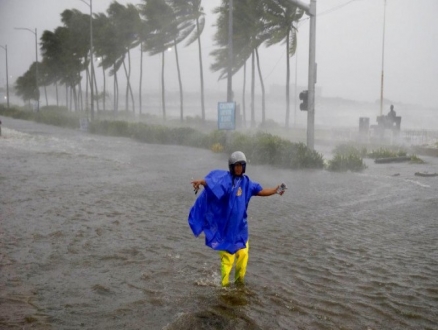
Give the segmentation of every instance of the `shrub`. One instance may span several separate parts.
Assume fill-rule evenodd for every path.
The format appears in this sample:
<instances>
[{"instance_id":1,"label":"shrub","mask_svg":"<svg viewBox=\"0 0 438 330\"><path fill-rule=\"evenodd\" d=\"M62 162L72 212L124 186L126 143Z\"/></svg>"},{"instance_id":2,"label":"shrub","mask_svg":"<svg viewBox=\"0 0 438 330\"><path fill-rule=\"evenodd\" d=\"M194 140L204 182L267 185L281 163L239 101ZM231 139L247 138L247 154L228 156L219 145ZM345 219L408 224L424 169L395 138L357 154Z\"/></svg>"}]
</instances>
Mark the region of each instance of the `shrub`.
<instances>
[{"instance_id":1,"label":"shrub","mask_svg":"<svg viewBox=\"0 0 438 330\"><path fill-rule=\"evenodd\" d=\"M366 168L366 166L363 161L363 155L366 154L366 150L356 148L352 145L347 145L346 144L337 146L334 150L334 155L333 159L328 161L327 169L330 171L339 171L337 172L348 171L359 172Z\"/></svg>"},{"instance_id":2,"label":"shrub","mask_svg":"<svg viewBox=\"0 0 438 330\"><path fill-rule=\"evenodd\" d=\"M271 134L259 132L255 134L244 134L240 132L231 132L220 130L214 130L207 134L189 127L170 127L162 125L150 125L140 122L129 122L122 120L96 120L89 123L89 132L96 134L131 137L143 142L149 143L182 145L210 149L215 152L223 152L230 153L237 150L243 151L251 162L255 164L268 164L273 166L293 169L306 168L323 168L324 164L322 155L315 151L309 149L302 143L294 143ZM10 110L0 107L0 114L9 115L15 118L24 117L53 125L73 127L79 127L79 119L80 113L70 112L58 107L47 107L38 113L21 111L17 109ZM124 117L129 117L128 113L123 113ZM197 122L201 118L196 118L192 120Z\"/></svg>"},{"instance_id":3,"label":"shrub","mask_svg":"<svg viewBox=\"0 0 438 330\"><path fill-rule=\"evenodd\" d=\"M393 149L383 148L382 147L375 150L373 150L367 154L367 157L372 159L383 158L402 157L407 155L406 151L400 148Z\"/></svg>"},{"instance_id":4,"label":"shrub","mask_svg":"<svg viewBox=\"0 0 438 330\"><path fill-rule=\"evenodd\" d=\"M239 150L245 153L249 161L255 164L268 164L273 166L293 169L308 168L323 168L323 159L322 155L315 151L308 149L303 143L293 143L289 141L267 133L258 132L254 135L246 135L237 132L231 136L225 148L226 152L230 153L234 151Z\"/></svg>"},{"instance_id":5,"label":"shrub","mask_svg":"<svg viewBox=\"0 0 438 330\"><path fill-rule=\"evenodd\" d=\"M350 171L357 172L361 171L367 167L363 162L362 158L356 154L344 155L340 154L336 154L333 159L329 161L327 169L331 171Z\"/></svg>"}]
</instances>

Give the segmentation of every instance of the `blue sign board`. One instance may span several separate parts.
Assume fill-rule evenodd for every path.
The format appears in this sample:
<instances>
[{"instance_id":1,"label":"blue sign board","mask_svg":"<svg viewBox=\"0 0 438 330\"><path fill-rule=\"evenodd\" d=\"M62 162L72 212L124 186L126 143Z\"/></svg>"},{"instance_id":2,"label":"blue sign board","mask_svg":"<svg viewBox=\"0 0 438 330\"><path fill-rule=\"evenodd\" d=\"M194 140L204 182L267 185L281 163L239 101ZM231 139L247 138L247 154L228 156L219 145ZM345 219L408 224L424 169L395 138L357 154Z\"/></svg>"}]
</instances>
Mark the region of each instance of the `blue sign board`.
<instances>
[{"instance_id":1,"label":"blue sign board","mask_svg":"<svg viewBox=\"0 0 438 330\"><path fill-rule=\"evenodd\" d=\"M218 102L218 129L221 130L234 130L236 125L235 126L236 103L234 102Z\"/></svg>"}]
</instances>

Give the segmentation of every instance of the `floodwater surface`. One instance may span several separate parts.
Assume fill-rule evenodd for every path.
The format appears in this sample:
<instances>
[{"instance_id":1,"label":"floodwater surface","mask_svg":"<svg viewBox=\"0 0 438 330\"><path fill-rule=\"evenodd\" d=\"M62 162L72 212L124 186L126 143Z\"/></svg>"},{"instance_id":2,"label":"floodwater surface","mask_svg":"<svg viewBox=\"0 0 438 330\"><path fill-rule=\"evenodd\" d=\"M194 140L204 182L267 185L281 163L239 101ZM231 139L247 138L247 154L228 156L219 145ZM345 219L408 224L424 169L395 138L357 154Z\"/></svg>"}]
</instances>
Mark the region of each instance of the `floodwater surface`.
<instances>
[{"instance_id":1,"label":"floodwater surface","mask_svg":"<svg viewBox=\"0 0 438 330\"><path fill-rule=\"evenodd\" d=\"M4 118L0 143L0 329L364 329L438 329L438 177L418 177L413 174L419 171L437 172L437 158L424 158L427 164L375 164L368 161L368 168L361 173L334 173L323 170L283 170L266 166L247 165L247 175L267 187L285 182L289 188L284 196L254 197L249 205L250 257L245 287L220 288L219 254L204 245L203 237L194 238L187 223L188 212L196 197L190 184L191 179L204 177L211 169L227 169L227 155L194 148L144 144L129 139L108 137Z\"/></svg>"}]
</instances>

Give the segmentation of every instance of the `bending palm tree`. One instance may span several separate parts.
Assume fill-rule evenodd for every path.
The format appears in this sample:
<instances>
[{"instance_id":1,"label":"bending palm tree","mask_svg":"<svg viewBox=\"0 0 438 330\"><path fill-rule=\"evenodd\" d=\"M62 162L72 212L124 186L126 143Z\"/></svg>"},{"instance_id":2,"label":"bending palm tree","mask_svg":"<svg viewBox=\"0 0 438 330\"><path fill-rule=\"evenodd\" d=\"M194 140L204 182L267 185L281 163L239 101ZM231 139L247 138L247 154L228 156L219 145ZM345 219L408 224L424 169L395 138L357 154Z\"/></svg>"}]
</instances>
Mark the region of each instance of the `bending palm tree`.
<instances>
[{"instance_id":1,"label":"bending palm tree","mask_svg":"<svg viewBox=\"0 0 438 330\"><path fill-rule=\"evenodd\" d=\"M190 38L186 43L187 47L197 40L198 46L198 52L200 71L201 97L201 107L202 121L205 121L205 112L204 89L203 64L202 59L202 54L201 41L200 37L205 27L205 15L201 6L201 0L170 0L177 19L179 23L178 28L180 31L182 39Z\"/></svg>"},{"instance_id":2,"label":"bending palm tree","mask_svg":"<svg viewBox=\"0 0 438 330\"><path fill-rule=\"evenodd\" d=\"M286 65L287 69L286 74L286 118L285 125L287 129L289 127L290 109L290 57L295 55L297 47L297 36L296 29L294 25L298 20L302 18L304 11L300 10L298 7L287 0L267 0L265 4L267 21L267 27L270 33L270 36L266 43L268 47L281 42L286 43Z\"/></svg>"},{"instance_id":3,"label":"bending palm tree","mask_svg":"<svg viewBox=\"0 0 438 330\"><path fill-rule=\"evenodd\" d=\"M138 5L140 9L140 13L144 19L149 32L148 39L148 45L147 49L151 55L162 54L161 86L161 91L163 118L165 121L166 117L165 94L165 82L164 78L165 58L165 52L169 47L174 45L178 35L176 19L172 8L167 3L165 0L142 0L142 4Z\"/></svg>"}]
</instances>

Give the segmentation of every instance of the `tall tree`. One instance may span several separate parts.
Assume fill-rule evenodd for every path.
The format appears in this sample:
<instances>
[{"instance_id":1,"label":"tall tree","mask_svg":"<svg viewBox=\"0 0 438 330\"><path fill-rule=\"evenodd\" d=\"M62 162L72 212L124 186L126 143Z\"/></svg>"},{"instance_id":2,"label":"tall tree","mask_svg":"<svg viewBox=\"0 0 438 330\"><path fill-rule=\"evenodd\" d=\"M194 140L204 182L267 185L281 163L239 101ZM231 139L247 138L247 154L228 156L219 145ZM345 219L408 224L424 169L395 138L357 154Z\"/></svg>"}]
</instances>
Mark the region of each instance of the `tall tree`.
<instances>
[{"instance_id":1,"label":"tall tree","mask_svg":"<svg viewBox=\"0 0 438 330\"><path fill-rule=\"evenodd\" d=\"M61 21L63 22L69 33L68 40L70 44L69 47L73 52L73 56L80 58L82 62L78 74L85 70L87 75L90 76L88 68L90 61L90 33L84 33L84 31L89 31L90 27L90 16L75 9L69 9L63 11L61 14ZM91 85L93 82L93 76L89 81ZM95 101L90 99L90 104ZM97 89L95 94L98 94ZM88 100L88 95L86 97Z\"/></svg>"},{"instance_id":2,"label":"tall tree","mask_svg":"<svg viewBox=\"0 0 438 330\"><path fill-rule=\"evenodd\" d=\"M95 14L94 25L94 49L97 57L101 58L99 65L105 70L110 69L109 74L113 76L114 80L113 89L113 111L118 112L119 97L118 80L117 73L123 62L120 58L124 52L124 46L119 41L117 28L113 21L108 16L103 13ZM104 90L104 95L107 93Z\"/></svg>"},{"instance_id":3,"label":"tall tree","mask_svg":"<svg viewBox=\"0 0 438 330\"><path fill-rule=\"evenodd\" d=\"M37 87L35 74L35 68L36 62L34 62L26 72L21 76L17 78L15 86L15 92L17 96L21 97L23 101L28 101L30 104L30 100L35 100L35 101L39 99L39 90Z\"/></svg>"},{"instance_id":4,"label":"tall tree","mask_svg":"<svg viewBox=\"0 0 438 330\"><path fill-rule=\"evenodd\" d=\"M234 2L233 15L233 46L234 54L232 69L232 74L235 74L252 55L252 63L255 63L256 49L267 39L268 35L265 25L263 0L243 0ZM228 60L228 0L223 0L221 6L214 10L218 14L217 23L217 31L215 35L215 44L220 47L210 53L216 59L210 68L214 71L221 71L219 79L227 78ZM254 95L254 88L251 88L251 126L255 126ZM255 72L255 64L252 64L252 86L254 86ZM257 66L262 85L263 86L261 71L259 61L257 61ZM264 102L262 102L262 119L264 122L265 114ZM262 86L262 97L265 98Z\"/></svg>"},{"instance_id":5,"label":"tall tree","mask_svg":"<svg viewBox=\"0 0 438 330\"><path fill-rule=\"evenodd\" d=\"M202 120L205 121L205 107L204 82L201 40L200 38L205 26L205 15L201 6L201 0L170 0L170 1L175 12L176 18L178 21L178 29L181 35L181 39L184 40L187 38L186 47L197 41L198 45L198 53L200 72L201 96L201 108ZM181 110L181 117L182 115L182 108Z\"/></svg>"},{"instance_id":6,"label":"tall tree","mask_svg":"<svg viewBox=\"0 0 438 330\"><path fill-rule=\"evenodd\" d=\"M51 76L54 80L63 84L72 89L75 98L74 99L75 109L77 109L77 101L76 86L81 82L81 76L80 74L86 65L86 61L84 61L84 55L79 52L76 38L74 38L70 29L66 27L57 27L54 32L48 31L44 31L41 40L41 50L43 58L43 62L57 70L50 71Z\"/></svg>"},{"instance_id":7,"label":"tall tree","mask_svg":"<svg viewBox=\"0 0 438 330\"><path fill-rule=\"evenodd\" d=\"M285 43L286 59L286 113L285 126L289 128L290 108L290 57L295 55L297 47L297 30L294 24L296 24L303 16L304 12L290 1L286 0L266 0L265 5L265 9L267 21L266 25L270 35L266 43L267 47L280 43Z\"/></svg>"},{"instance_id":8,"label":"tall tree","mask_svg":"<svg viewBox=\"0 0 438 330\"><path fill-rule=\"evenodd\" d=\"M161 81L161 92L163 119L166 119L165 87L164 71L165 65L165 53L169 48L175 44L175 40L178 35L177 24L174 12L170 5L164 0L142 0L142 2L139 6L141 16L144 18L147 28L149 32L148 37L148 52L152 55L161 54L162 58Z\"/></svg>"},{"instance_id":9,"label":"tall tree","mask_svg":"<svg viewBox=\"0 0 438 330\"><path fill-rule=\"evenodd\" d=\"M113 36L119 44L118 48L120 51L117 61L120 61L123 66L127 81L126 94L126 111L129 107L129 98L128 96L130 93L133 106L133 111L135 111L135 102L130 81L131 69L130 50L136 47L140 44L139 33L141 26L141 21L139 12L135 6L131 4L124 6L115 1L113 1L107 10L108 16L116 31L116 35ZM125 59L128 58L128 65L126 68Z\"/></svg>"},{"instance_id":10,"label":"tall tree","mask_svg":"<svg viewBox=\"0 0 438 330\"><path fill-rule=\"evenodd\" d=\"M143 69L143 53L147 51L148 49L148 42L147 44L149 34L150 32L147 25L144 20L141 20L139 27L139 35L138 35L140 43L140 67L139 88L139 112L141 115L142 111L142 95Z\"/></svg>"}]
</instances>

